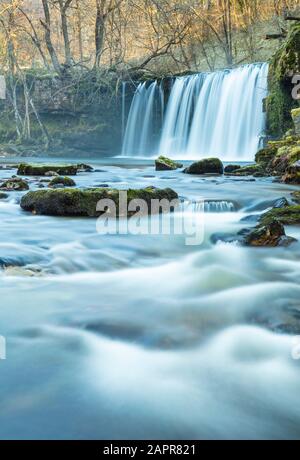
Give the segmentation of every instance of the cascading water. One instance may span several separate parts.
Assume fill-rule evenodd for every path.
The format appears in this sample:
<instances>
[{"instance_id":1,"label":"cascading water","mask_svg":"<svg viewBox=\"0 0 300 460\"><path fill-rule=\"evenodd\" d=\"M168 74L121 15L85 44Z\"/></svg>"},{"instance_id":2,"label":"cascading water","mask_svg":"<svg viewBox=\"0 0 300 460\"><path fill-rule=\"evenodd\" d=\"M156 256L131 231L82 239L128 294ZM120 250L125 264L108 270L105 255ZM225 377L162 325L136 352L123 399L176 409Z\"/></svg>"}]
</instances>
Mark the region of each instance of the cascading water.
<instances>
[{"instance_id":1,"label":"cascading water","mask_svg":"<svg viewBox=\"0 0 300 460\"><path fill-rule=\"evenodd\" d=\"M173 158L190 159L198 159L210 156L217 156L224 160L236 160L243 161L252 160L261 143L265 126L265 116L263 112L263 100L267 94L268 64L252 64L234 69L174 78L167 104L165 106L162 86L156 82L140 84L134 94L128 118L122 151L122 155L148 157L160 154ZM163 122L159 125L153 121L159 119L157 110L160 114L164 113Z\"/></svg>"},{"instance_id":2,"label":"cascading water","mask_svg":"<svg viewBox=\"0 0 300 460\"><path fill-rule=\"evenodd\" d=\"M161 125L161 115L163 112L164 97L162 93L162 88L157 81L153 81L148 87L146 82L139 84L135 92L131 105L124 137L122 155L137 156L153 155L156 154L158 143L155 139L155 132L157 129L157 125Z\"/></svg>"}]
</instances>

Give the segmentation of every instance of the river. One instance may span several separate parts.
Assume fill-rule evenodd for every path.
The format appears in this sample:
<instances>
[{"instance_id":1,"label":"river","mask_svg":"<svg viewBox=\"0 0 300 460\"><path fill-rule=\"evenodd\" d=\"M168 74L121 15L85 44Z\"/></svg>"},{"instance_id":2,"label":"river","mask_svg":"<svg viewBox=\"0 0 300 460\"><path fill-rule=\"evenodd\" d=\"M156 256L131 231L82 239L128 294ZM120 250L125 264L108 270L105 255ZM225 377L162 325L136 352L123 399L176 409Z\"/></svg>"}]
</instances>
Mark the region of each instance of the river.
<instances>
[{"instance_id":1,"label":"river","mask_svg":"<svg viewBox=\"0 0 300 460\"><path fill-rule=\"evenodd\" d=\"M299 304L300 243L294 243L288 248L245 248L236 244L212 243L211 235L221 232L237 232L250 224L240 221L247 215L264 211L279 197L290 197L293 187L276 183L270 178L258 178L202 177L184 175L181 171L155 172L151 161L131 161L124 159L91 162L98 172L80 174L74 179L79 187L106 185L119 188L154 186L173 188L180 196L192 201L201 198L232 203L231 212L206 212L204 218L204 242L198 246L186 246L184 235L98 235L94 219L35 216L22 211L19 204L22 193L12 192L7 200L0 200L1 237L0 248L0 334L6 338L6 360L0 360L0 439L291 439L300 437L300 362L292 357L300 335ZM300 240L300 228L290 227L286 233ZM0 179L10 177L16 171L0 170ZM31 189L37 188L37 181L32 179Z\"/></svg>"}]
</instances>

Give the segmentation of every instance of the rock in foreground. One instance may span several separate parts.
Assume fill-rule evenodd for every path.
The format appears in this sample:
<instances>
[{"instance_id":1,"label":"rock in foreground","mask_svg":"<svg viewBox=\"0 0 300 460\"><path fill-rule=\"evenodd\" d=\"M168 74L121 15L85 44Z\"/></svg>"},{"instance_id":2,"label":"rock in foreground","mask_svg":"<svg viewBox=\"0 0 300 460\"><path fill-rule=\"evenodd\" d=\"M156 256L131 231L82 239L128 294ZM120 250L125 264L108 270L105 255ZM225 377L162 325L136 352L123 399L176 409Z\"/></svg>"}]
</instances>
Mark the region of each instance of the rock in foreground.
<instances>
[{"instance_id":1,"label":"rock in foreground","mask_svg":"<svg viewBox=\"0 0 300 460\"><path fill-rule=\"evenodd\" d=\"M156 171L162 171L175 170L183 167L183 165L168 158L163 156L161 156L155 161Z\"/></svg>"},{"instance_id":2,"label":"rock in foreground","mask_svg":"<svg viewBox=\"0 0 300 460\"><path fill-rule=\"evenodd\" d=\"M218 158L207 158L209 159L204 159L194 163L184 170L183 172L187 174L201 175L206 174L223 174L224 171L223 164Z\"/></svg>"},{"instance_id":3,"label":"rock in foreground","mask_svg":"<svg viewBox=\"0 0 300 460\"><path fill-rule=\"evenodd\" d=\"M65 189L43 190L30 192L23 197L21 201L21 206L24 210L35 214L55 216L70 216L97 217L101 215L104 211L97 211L97 203L103 199L110 199L116 204L117 212L119 216L118 202L119 204L119 190L106 188L95 188L93 189ZM178 198L178 194L171 189L159 189L152 187L139 190L131 189L127 190L127 205L131 200L138 199L142 199L148 204L148 212L150 213L151 200L158 199L166 199L170 201ZM126 211L129 216L130 212Z\"/></svg>"},{"instance_id":4,"label":"rock in foreground","mask_svg":"<svg viewBox=\"0 0 300 460\"><path fill-rule=\"evenodd\" d=\"M55 173L61 176L69 176L76 175L78 169L77 165L59 165L27 164L23 163L19 165L17 173L18 175L29 176L53 176Z\"/></svg>"}]
</instances>

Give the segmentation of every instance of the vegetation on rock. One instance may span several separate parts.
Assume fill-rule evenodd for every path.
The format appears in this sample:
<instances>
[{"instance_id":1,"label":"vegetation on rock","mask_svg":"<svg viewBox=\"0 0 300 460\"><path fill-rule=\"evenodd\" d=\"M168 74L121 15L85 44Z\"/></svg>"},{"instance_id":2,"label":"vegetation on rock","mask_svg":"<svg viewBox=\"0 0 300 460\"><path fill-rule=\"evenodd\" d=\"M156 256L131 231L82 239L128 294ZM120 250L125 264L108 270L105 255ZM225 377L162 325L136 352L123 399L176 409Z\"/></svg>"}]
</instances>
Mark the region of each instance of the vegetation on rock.
<instances>
[{"instance_id":1,"label":"vegetation on rock","mask_svg":"<svg viewBox=\"0 0 300 460\"><path fill-rule=\"evenodd\" d=\"M292 95L293 86L292 78L295 74L300 73L300 24L298 23L291 28L287 38L279 50L275 54L270 63L269 76L269 95L266 100L268 134L275 137L282 136L286 131L292 127L291 108L298 106Z\"/></svg>"},{"instance_id":2,"label":"vegetation on rock","mask_svg":"<svg viewBox=\"0 0 300 460\"><path fill-rule=\"evenodd\" d=\"M216 158L207 158L194 163L188 167L184 169L183 173L188 174L200 175L207 174L223 174L224 171L223 164L220 159Z\"/></svg>"},{"instance_id":3,"label":"vegetation on rock","mask_svg":"<svg viewBox=\"0 0 300 460\"><path fill-rule=\"evenodd\" d=\"M282 225L300 225L300 205L294 205L292 206L286 206L282 208L274 208L269 211L265 213L261 216L260 221L261 225L268 225L275 220L279 221Z\"/></svg>"},{"instance_id":4,"label":"vegetation on rock","mask_svg":"<svg viewBox=\"0 0 300 460\"><path fill-rule=\"evenodd\" d=\"M46 190L34 191L30 192L24 196L21 201L21 206L23 210L38 214L56 216L76 216L97 217L104 212L97 210L97 203L103 199L109 199L113 201L116 206L117 215L119 215L119 190L107 188L94 188L92 189L68 189ZM127 206L130 201L142 199L147 203L149 213L151 210L151 200L159 200L166 199L170 201L178 198L178 194L171 189L159 189L152 187L148 187L144 189L131 189L127 190ZM126 215L131 215L127 207Z\"/></svg>"},{"instance_id":5,"label":"vegetation on rock","mask_svg":"<svg viewBox=\"0 0 300 460\"><path fill-rule=\"evenodd\" d=\"M183 167L183 165L182 164L168 158L164 156L160 156L155 162L156 170L158 171L162 171L175 170Z\"/></svg>"},{"instance_id":6,"label":"vegetation on rock","mask_svg":"<svg viewBox=\"0 0 300 460\"><path fill-rule=\"evenodd\" d=\"M31 176L43 176L52 175L54 174L48 174L53 172L59 175L68 176L77 175L77 165L59 165L29 164L23 163L19 165L17 173L18 175Z\"/></svg>"},{"instance_id":7,"label":"vegetation on rock","mask_svg":"<svg viewBox=\"0 0 300 460\"><path fill-rule=\"evenodd\" d=\"M58 176L59 177L55 177L49 182L48 186L50 187L54 187L60 185L66 187L72 187L76 186L76 184L74 180L68 177L64 177Z\"/></svg>"}]
</instances>

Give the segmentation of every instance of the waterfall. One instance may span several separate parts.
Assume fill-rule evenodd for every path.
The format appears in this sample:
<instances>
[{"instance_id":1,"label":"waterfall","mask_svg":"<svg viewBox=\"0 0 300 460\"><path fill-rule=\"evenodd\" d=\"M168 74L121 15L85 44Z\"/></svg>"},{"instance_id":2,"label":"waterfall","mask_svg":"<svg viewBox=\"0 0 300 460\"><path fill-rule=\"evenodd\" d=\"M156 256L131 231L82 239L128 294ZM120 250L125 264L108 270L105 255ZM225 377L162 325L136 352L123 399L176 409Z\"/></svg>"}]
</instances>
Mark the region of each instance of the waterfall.
<instances>
[{"instance_id":1,"label":"waterfall","mask_svg":"<svg viewBox=\"0 0 300 460\"><path fill-rule=\"evenodd\" d=\"M123 155L132 156L149 157L161 154L172 158L189 159L200 159L205 157L216 156L226 161L248 161L253 159L255 154L260 147L265 127L265 116L263 112L263 100L267 95L268 64L248 64L234 69L173 78L170 93L167 101L161 84L157 82L141 83L137 88L132 101L126 127L122 151Z\"/></svg>"},{"instance_id":2,"label":"waterfall","mask_svg":"<svg viewBox=\"0 0 300 460\"><path fill-rule=\"evenodd\" d=\"M122 82L122 140L124 139L125 129L125 123L126 105L126 82Z\"/></svg>"},{"instance_id":3,"label":"waterfall","mask_svg":"<svg viewBox=\"0 0 300 460\"><path fill-rule=\"evenodd\" d=\"M163 111L162 107L164 103L164 98L162 94L162 89L158 82L154 80L149 86L146 82L139 84L135 92L131 105L124 137L122 155L135 156L147 156L156 154L158 146L158 142L155 141L155 131L157 131L157 124L162 125L161 114Z\"/></svg>"}]
</instances>

